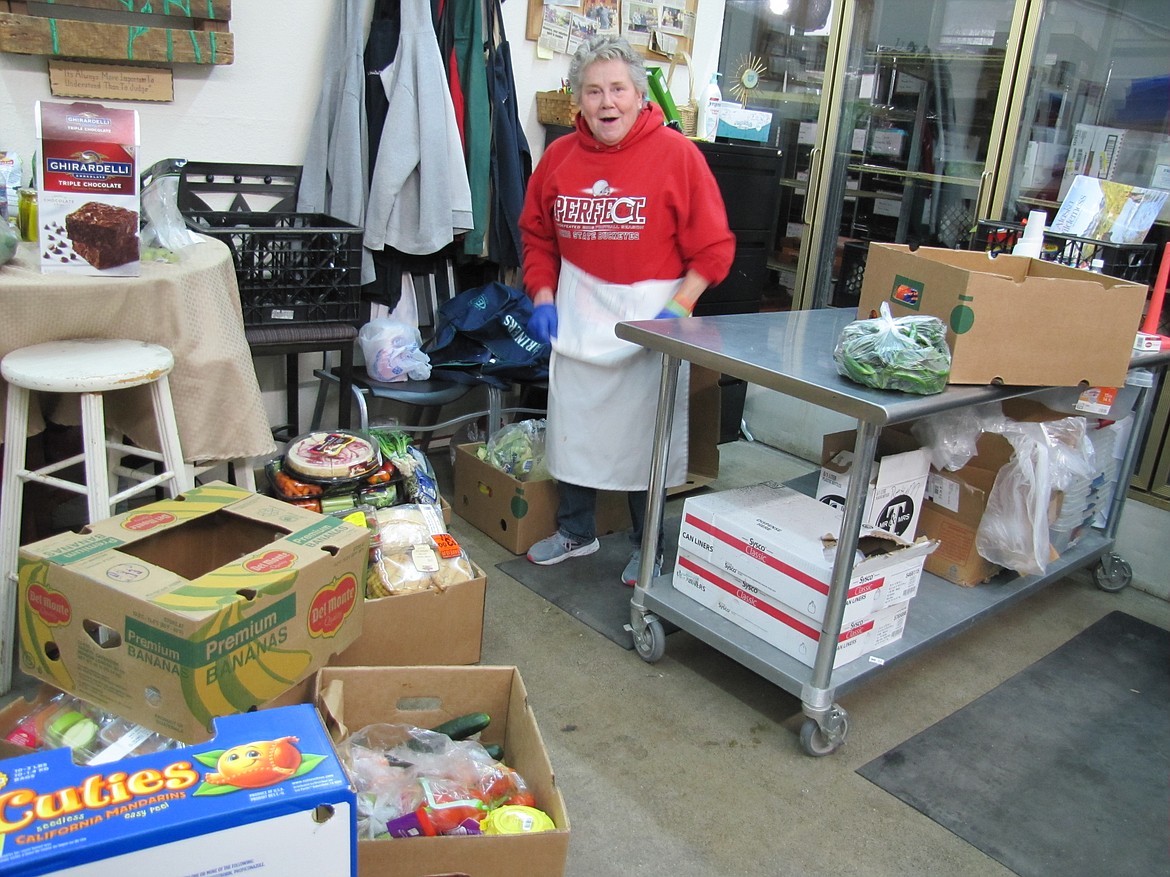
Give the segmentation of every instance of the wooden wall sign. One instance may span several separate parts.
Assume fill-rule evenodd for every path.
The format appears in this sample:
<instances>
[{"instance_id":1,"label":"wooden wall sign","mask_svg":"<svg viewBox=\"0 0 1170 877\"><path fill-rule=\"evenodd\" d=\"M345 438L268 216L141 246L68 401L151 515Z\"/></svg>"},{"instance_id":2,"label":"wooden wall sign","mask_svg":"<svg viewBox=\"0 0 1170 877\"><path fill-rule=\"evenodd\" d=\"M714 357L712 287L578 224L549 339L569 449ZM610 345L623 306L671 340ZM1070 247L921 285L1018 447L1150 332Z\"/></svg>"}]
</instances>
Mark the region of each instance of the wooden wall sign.
<instances>
[{"instance_id":1,"label":"wooden wall sign","mask_svg":"<svg viewBox=\"0 0 1170 877\"><path fill-rule=\"evenodd\" d=\"M0 0L0 51L67 58L164 63L231 64L234 57L233 37L228 28L231 15L231 0L61 0L57 2L18 2Z\"/></svg>"},{"instance_id":2,"label":"wooden wall sign","mask_svg":"<svg viewBox=\"0 0 1170 877\"><path fill-rule=\"evenodd\" d=\"M103 63L98 64L51 59L48 63L50 91L53 96L95 99L167 102L174 100L173 72L168 68Z\"/></svg>"}]
</instances>

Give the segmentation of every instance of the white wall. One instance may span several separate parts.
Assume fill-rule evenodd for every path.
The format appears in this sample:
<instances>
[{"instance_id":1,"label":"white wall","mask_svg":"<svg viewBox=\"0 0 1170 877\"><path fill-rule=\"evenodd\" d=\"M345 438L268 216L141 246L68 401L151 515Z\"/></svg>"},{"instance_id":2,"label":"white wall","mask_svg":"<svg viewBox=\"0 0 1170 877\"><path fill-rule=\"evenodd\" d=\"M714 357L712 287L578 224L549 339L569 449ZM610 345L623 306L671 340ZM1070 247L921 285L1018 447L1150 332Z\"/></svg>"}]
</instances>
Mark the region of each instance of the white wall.
<instances>
[{"instance_id":1,"label":"white wall","mask_svg":"<svg viewBox=\"0 0 1170 877\"><path fill-rule=\"evenodd\" d=\"M310 125L318 103L320 74L326 54L336 7L345 0L243 0L233 4L230 28L234 39L234 64L213 66L175 65L173 103L103 101L105 105L133 107L139 111L141 132L140 168L164 158L250 163L302 164ZM36 100L64 100L49 93L46 57L0 53L0 149L16 151L29 167L36 147L33 111ZM557 88L568 70L568 55L540 61L536 56L536 43L525 39L528 0L509 0L503 3L504 25L511 49L520 117L536 161L543 149L544 129L537 119L535 92ZM693 59L700 87L716 66L724 0L705 0L698 15ZM257 359L257 371L265 396L265 405L274 423L283 422L281 358ZM309 357L302 357L302 422L307 422L315 386ZM671 84L676 100L686 100L688 85L685 70L679 69Z\"/></svg>"},{"instance_id":2,"label":"white wall","mask_svg":"<svg viewBox=\"0 0 1170 877\"><path fill-rule=\"evenodd\" d=\"M176 65L174 73L175 99L173 103L103 101L110 106L131 106L139 110L142 136L140 163L143 168L162 158L183 157L201 160L301 164L310 123L318 100L319 80L335 6L343 0L246 0L233 4L231 27L235 49L234 64L213 66ZM0 149L15 150L28 161L36 148L32 109L37 100L65 100L50 95L45 57L0 53ZM527 10L526 0L508 0L503 5L506 32L510 42L522 123L536 157L542 150L544 131L536 116L535 92L555 88L567 73L568 57L559 55L548 61L536 59L536 43L524 39ZM723 0L706 0L699 13L694 61L700 84L716 66ZM687 76L677 70L671 86L677 100L687 98Z\"/></svg>"}]
</instances>

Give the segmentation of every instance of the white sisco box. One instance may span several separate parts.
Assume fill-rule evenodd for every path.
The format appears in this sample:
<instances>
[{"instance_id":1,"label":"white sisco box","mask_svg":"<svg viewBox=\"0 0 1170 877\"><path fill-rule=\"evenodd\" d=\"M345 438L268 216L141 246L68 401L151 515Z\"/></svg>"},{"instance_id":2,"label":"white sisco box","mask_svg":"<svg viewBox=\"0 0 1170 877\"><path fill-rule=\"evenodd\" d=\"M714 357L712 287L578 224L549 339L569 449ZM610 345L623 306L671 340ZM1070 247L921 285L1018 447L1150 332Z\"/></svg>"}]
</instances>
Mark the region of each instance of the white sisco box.
<instances>
[{"instance_id":1,"label":"white sisco box","mask_svg":"<svg viewBox=\"0 0 1170 877\"><path fill-rule=\"evenodd\" d=\"M821 636L821 623L791 608L768 600L756 586L738 580L681 550L675 565L673 584L676 589L752 634L810 667L814 664ZM902 637L908 612L909 600L879 610L866 617L843 625L838 640L833 666L840 667Z\"/></svg>"},{"instance_id":2,"label":"white sisco box","mask_svg":"<svg viewBox=\"0 0 1170 877\"><path fill-rule=\"evenodd\" d=\"M754 587L769 603L789 607L819 625L825 613L837 543L843 515L840 510L771 481L747 487L685 499L678 549L735 580ZM937 547L937 541L923 538L911 543L881 531L868 531L860 538L842 623L848 624L865 619L881 610L909 601L917 592L926 557Z\"/></svg>"}]
</instances>

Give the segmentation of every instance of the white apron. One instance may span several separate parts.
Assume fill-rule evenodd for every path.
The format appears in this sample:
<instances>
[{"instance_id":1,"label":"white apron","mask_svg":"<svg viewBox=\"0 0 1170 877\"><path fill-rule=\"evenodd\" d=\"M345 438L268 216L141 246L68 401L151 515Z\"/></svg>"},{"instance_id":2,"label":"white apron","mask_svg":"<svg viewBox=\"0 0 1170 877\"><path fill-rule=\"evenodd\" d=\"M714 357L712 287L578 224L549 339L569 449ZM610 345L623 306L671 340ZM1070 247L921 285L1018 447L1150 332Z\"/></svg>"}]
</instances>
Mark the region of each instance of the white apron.
<instances>
[{"instance_id":1,"label":"white apron","mask_svg":"<svg viewBox=\"0 0 1170 877\"><path fill-rule=\"evenodd\" d=\"M546 457L550 473L559 480L582 486L623 491L648 489L658 395L662 370L662 355L615 336L617 322L655 318L678 290L682 280L646 281L628 285L607 283L563 261L557 293L558 336L553 338L549 370L549 401L546 435ZM685 483L688 458L688 409L689 365L681 364L668 457L666 486Z\"/></svg>"}]
</instances>

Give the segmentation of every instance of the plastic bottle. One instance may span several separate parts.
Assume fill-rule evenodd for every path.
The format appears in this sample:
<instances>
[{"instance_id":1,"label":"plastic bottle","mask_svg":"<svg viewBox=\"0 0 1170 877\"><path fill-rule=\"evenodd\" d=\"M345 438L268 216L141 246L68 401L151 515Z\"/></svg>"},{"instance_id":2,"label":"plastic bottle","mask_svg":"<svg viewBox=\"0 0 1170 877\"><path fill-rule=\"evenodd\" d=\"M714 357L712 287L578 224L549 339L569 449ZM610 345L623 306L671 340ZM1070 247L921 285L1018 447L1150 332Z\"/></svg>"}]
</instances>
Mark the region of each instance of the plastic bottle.
<instances>
[{"instance_id":1,"label":"plastic bottle","mask_svg":"<svg viewBox=\"0 0 1170 877\"><path fill-rule=\"evenodd\" d=\"M699 117L697 121L697 138L707 141L715 141L718 124L718 113L719 103L723 100L717 79L721 75L717 72L712 74L709 82L704 91L699 107Z\"/></svg>"},{"instance_id":2,"label":"plastic bottle","mask_svg":"<svg viewBox=\"0 0 1170 877\"><path fill-rule=\"evenodd\" d=\"M1031 210L1022 235L1012 250L1012 255L1039 259L1043 248L1043 237L1046 224L1047 212L1040 210Z\"/></svg>"}]
</instances>

